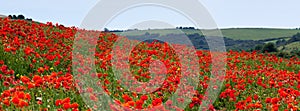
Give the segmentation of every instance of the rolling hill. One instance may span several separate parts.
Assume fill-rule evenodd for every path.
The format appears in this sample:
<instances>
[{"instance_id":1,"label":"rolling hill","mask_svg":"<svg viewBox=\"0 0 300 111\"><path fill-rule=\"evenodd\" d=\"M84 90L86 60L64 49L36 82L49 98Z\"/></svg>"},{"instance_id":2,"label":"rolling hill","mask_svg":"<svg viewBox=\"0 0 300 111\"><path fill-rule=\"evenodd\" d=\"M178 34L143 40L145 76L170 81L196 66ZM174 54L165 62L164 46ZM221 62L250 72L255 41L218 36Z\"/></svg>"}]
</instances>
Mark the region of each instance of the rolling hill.
<instances>
[{"instance_id":1,"label":"rolling hill","mask_svg":"<svg viewBox=\"0 0 300 111\"><path fill-rule=\"evenodd\" d=\"M300 42L292 42L294 43L286 44L288 45L278 47L279 50L282 50L286 52L290 52L294 50L299 50Z\"/></svg>"},{"instance_id":2,"label":"rolling hill","mask_svg":"<svg viewBox=\"0 0 300 111\"><path fill-rule=\"evenodd\" d=\"M221 31L224 37L227 37L236 40L261 40L275 38L286 37L290 37L295 34L298 33L300 33L300 30L292 29L286 29L258 28L230 28L228 29L221 29ZM166 35L172 33L182 33L173 29L153 29L151 30L135 30L120 32L116 32L114 33L119 34L125 36L127 35L132 36L143 35L147 32L151 34L155 34ZM198 33L201 35L202 35L201 30L197 29L182 29L181 31L187 34L191 34Z\"/></svg>"},{"instance_id":3,"label":"rolling hill","mask_svg":"<svg viewBox=\"0 0 300 111\"><path fill-rule=\"evenodd\" d=\"M6 18L8 16L2 15L0 13L0 18Z\"/></svg>"}]
</instances>

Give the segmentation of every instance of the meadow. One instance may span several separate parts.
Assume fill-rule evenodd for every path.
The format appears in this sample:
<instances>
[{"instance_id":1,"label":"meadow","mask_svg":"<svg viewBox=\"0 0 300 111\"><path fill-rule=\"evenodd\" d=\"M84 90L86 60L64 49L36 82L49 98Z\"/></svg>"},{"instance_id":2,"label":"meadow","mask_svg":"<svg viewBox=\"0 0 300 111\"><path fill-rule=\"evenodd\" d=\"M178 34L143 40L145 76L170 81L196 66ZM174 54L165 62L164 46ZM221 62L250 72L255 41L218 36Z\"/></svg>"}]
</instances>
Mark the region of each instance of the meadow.
<instances>
[{"instance_id":1,"label":"meadow","mask_svg":"<svg viewBox=\"0 0 300 111\"><path fill-rule=\"evenodd\" d=\"M263 54L255 51L251 52L241 51L242 52L229 51L225 53L226 57L226 70L224 75L212 77L212 54L216 53L206 50L197 50L191 54L192 51L189 47L179 44L170 44L158 42L147 43L145 42L140 43L112 33L96 31L90 31L73 27L64 27L60 25L49 22L45 24L20 20L0 19L0 81L1 85L0 90L0 110L37 111L35 110L50 111L54 110L61 111L81 111L104 110L100 108L105 108L108 110L121 111L149 109L163 111L173 110L180 111L184 110L189 111L198 110L203 101L211 100L205 94L211 82L213 83L219 80L224 80L221 87L214 87L214 90L220 90L215 101L201 108L212 111L219 110L240 110L263 111L267 110L278 111L291 111L299 110L300 82L300 59L295 57L289 59L281 58L271 54ZM108 95L113 101L106 105L96 104L107 101L99 96L104 94ZM176 101L170 101L172 94L178 97ZM148 86L138 86L138 83L149 83ZM90 63L95 63L95 69L88 67ZM277 36L289 36L288 31ZM196 60L189 57L189 54L197 56ZM185 76L191 76L192 79L182 80ZM91 54L95 57L94 61L87 55ZM196 87L189 84L197 81ZM176 48L187 49L176 52ZM87 79L93 86L85 84ZM74 44L74 41L81 41L80 44ZM91 49L90 45L95 45L95 49ZM80 49L74 54L74 48ZM97 37L95 41L89 37ZM131 53L125 54L128 49ZM130 45L137 43L136 47ZM100 87L104 92L99 92ZM76 77L84 77L80 80ZM161 84L156 87L153 84ZM114 57L120 58L115 61ZM144 91L152 93L141 93ZM118 46L113 45L118 42ZM126 68L130 72L125 72ZM186 95L190 95L187 97L181 97ZM173 49L171 46L178 47ZM132 88L128 86L137 86Z\"/></svg>"}]
</instances>

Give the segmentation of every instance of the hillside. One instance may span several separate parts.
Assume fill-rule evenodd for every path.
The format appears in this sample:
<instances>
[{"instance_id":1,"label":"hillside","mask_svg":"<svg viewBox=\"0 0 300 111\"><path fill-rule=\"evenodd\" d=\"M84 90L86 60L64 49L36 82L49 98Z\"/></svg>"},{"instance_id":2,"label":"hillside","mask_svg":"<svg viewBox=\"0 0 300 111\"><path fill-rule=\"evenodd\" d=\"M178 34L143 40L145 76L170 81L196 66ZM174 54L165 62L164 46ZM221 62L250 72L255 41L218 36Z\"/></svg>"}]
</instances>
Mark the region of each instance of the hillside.
<instances>
[{"instance_id":1,"label":"hillside","mask_svg":"<svg viewBox=\"0 0 300 111\"><path fill-rule=\"evenodd\" d=\"M263 28L231 28L229 29L221 29L221 31L224 37L226 37L237 40L261 40L273 38L288 37L290 37L295 34L299 32L300 32L300 30L292 29L281 29ZM121 32L115 32L116 34L133 36L140 35L142 35L148 32L151 34L156 34L165 35L176 32L179 33L181 32L175 31L177 29L154 29L150 30L137 30ZM197 33L201 35L202 35L201 31L197 29L182 29L183 32L187 34L192 34Z\"/></svg>"},{"instance_id":2,"label":"hillside","mask_svg":"<svg viewBox=\"0 0 300 111\"><path fill-rule=\"evenodd\" d=\"M261 111L294 111L299 110L300 92L300 86L299 82L300 72L300 60L296 58L289 59L281 58L269 53L263 54L255 52L243 52L229 51L227 54L202 50L197 50L193 52L189 47L181 44L172 44L174 47L164 43L156 42L149 43L129 40L127 38L118 36L114 34L97 31L89 31L81 29L66 27L59 25L54 25L50 22L46 24L17 20L0 19L0 92L1 96L0 101L0 111L34 111L38 110L49 111L55 110L60 111L77 111L106 110L123 111L148 109L164 111L169 110L192 111L203 110L199 108L204 102L213 101L201 108L213 110L228 111L241 110L252 111L256 110ZM90 59L90 53L95 50L95 59ZM95 42L90 36L95 36L99 39ZM298 40L298 36L294 36L291 40ZM90 45L98 45L95 47L87 47ZM131 44L138 44L134 48ZM90 65L93 61L95 65ZM142 82L147 84L140 85Z\"/></svg>"},{"instance_id":3,"label":"hillside","mask_svg":"<svg viewBox=\"0 0 300 111\"><path fill-rule=\"evenodd\" d=\"M279 50L282 50L286 52L290 52L294 50L299 50L300 46L300 42L295 42L282 46L278 47Z\"/></svg>"},{"instance_id":4,"label":"hillside","mask_svg":"<svg viewBox=\"0 0 300 111\"><path fill-rule=\"evenodd\" d=\"M2 15L0 13L0 18L6 18L8 16Z\"/></svg>"}]
</instances>

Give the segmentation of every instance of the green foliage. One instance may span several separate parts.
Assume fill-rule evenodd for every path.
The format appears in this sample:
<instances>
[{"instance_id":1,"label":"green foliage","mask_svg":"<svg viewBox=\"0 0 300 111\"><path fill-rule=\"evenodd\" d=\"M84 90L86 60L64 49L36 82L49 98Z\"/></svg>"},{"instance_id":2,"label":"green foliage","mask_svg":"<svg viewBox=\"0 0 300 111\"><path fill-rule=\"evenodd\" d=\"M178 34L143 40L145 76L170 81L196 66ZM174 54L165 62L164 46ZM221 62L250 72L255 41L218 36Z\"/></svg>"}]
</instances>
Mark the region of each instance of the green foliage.
<instances>
[{"instance_id":1,"label":"green foliage","mask_svg":"<svg viewBox=\"0 0 300 111\"><path fill-rule=\"evenodd\" d=\"M104 28L104 32L109 32L109 29L108 28Z\"/></svg>"},{"instance_id":2,"label":"green foliage","mask_svg":"<svg viewBox=\"0 0 300 111\"><path fill-rule=\"evenodd\" d=\"M274 43L268 43L264 45L262 49L262 52L277 52L278 51Z\"/></svg>"},{"instance_id":3,"label":"green foliage","mask_svg":"<svg viewBox=\"0 0 300 111\"><path fill-rule=\"evenodd\" d=\"M30 18L25 18L25 16L21 14L17 16L15 15L9 15L8 17L9 19L13 19L17 20L18 19L23 20L32 21L32 19Z\"/></svg>"},{"instance_id":4,"label":"green foliage","mask_svg":"<svg viewBox=\"0 0 300 111\"><path fill-rule=\"evenodd\" d=\"M151 34L148 32L146 32L145 35L148 36Z\"/></svg>"},{"instance_id":5,"label":"green foliage","mask_svg":"<svg viewBox=\"0 0 300 111\"><path fill-rule=\"evenodd\" d=\"M18 15L17 18L19 19L23 19L21 20L25 19L25 16L23 15Z\"/></svg>"},{"instance_id":6,"label":"green foliage","mask_svg":"<svg viewBox=\"0 0 300 111\"><path fill-rule=\"evenodd\" d=\"M263 45L259 44L260 45L256 45L254 49L254 50L261 51L263 47Z\"/></svg>"},{"instance_id":7,"label":"green foliage","mask_svg":"<svg viewBox=\"0 0 300 111\"><path fill-rule=\"evenodd\" d=\"M285 52L280 51L280 52L277 53L278 58L279 57L286 58L291 58L292 57L291 53Z\"/></svg>"}]
</instances>

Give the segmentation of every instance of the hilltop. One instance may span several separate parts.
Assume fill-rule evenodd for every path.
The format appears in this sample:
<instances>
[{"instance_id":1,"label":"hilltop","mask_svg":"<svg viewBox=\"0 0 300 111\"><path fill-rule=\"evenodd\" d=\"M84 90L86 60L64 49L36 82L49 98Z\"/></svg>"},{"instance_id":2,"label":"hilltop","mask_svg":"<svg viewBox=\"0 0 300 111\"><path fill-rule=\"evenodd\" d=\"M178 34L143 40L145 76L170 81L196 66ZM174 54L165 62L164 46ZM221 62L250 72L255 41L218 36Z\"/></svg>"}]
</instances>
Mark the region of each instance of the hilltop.
<instances>
[{"instance_id":1,"label":"hilltop","mask_svg":"<svg viewBox=\"0 0 300 111\"><path fill-rule=\"evenodd\" d=\"M0 18L6 18L8 16L2 15L0 13Z\"/></svg>"}]
</instances>

